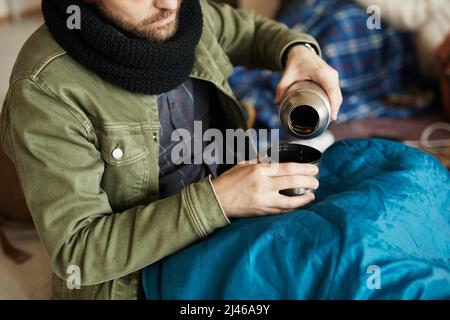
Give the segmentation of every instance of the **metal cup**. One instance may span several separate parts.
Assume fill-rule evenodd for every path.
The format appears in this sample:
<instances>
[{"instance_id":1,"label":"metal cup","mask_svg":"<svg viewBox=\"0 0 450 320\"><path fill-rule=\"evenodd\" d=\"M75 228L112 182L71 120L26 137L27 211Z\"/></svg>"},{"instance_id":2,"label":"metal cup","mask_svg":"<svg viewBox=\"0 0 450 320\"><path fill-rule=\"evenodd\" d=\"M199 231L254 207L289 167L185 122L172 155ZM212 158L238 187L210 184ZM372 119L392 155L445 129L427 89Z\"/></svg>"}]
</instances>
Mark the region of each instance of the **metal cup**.
<instances>
[{"instance_id":1,"label":"metal cup","mask_svg":"<svg viewBox=\"0 0 450 320\"><path fill-rule=\"evenodd\" d=\"M299 144L285 143L287 144L280 144L278 147L278 155L273 157L272 152L272 148L267 151L267 155L272 162L279 163L299 163L310 164L314 165L318 167L320 172L320 166L322 157L322 153L318 150L314 148L307 146ZM280 193L287 196L299 196L303 195L307 193L313 193L316 191L314 189L304 188L296 188L294 189L281 190ZM315 177L318 179L319 175L318 173Z\"/></svg>"}]
</instances>

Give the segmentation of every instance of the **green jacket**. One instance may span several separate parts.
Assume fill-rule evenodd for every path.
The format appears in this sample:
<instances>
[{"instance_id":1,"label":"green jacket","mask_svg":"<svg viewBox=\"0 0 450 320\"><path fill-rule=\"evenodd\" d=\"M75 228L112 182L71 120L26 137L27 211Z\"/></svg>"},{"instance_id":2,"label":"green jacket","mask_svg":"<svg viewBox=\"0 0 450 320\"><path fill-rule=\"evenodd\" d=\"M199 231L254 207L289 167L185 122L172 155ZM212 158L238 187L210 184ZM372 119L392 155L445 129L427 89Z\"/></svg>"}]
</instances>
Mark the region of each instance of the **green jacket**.
<instances>
[{"instance_id":1,"label":"green jacket","mask_svg":"<svg viewBox=\"0 0 450 320\"><path fill-rule=\"evenodd\" d=\"M39 235L50 255L53 271L53 299L137 299L139 270L200 240L230 223L218 201L209 177L185 188L178 194L166 199L158 200L159 119L155 96L131 93L104 81L74 61L53 39L46 27L42 26L31 36L22 49L14 67L3 111L0 130L2 146L15 165L25 197ZM245 115L235 98L227 81L232 71L232 65L278 70L282 69L282 55L292 43L310 43L320 50L315 40L307 35L291 31L284 25L265 19L250 12L237 11L228 6L214 4L201 0L204 16L204 28L201 40L196 50L196 60L191 77L211 82L217 89L221 106L234 128L246 128ZM73 280L71 265L81 269L81 288L70 290L66 280ZM118 147L124 151L120 159L111 154Z\"/></svg>"}]
</instances>

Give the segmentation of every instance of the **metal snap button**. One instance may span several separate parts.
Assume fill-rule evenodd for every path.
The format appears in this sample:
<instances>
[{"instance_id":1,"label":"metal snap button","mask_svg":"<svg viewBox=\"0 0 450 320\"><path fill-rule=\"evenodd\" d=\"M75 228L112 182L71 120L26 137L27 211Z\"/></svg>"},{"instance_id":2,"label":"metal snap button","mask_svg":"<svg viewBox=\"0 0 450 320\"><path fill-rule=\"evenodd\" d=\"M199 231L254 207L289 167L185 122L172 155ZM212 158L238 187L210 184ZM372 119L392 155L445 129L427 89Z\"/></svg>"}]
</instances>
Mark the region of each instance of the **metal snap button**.
<instances>
[{"instance_id":1,"label":"metal snap button","mask_svg":"<svg viewBox=\"0 0 450 320\"><path fill-rule=\"evenodd\" d=\"M123 156L124 154L122 149L117 147L118 148L115 148L112 152L112 157L117 160L120 160Z\"/></svg>"}]
</instances>

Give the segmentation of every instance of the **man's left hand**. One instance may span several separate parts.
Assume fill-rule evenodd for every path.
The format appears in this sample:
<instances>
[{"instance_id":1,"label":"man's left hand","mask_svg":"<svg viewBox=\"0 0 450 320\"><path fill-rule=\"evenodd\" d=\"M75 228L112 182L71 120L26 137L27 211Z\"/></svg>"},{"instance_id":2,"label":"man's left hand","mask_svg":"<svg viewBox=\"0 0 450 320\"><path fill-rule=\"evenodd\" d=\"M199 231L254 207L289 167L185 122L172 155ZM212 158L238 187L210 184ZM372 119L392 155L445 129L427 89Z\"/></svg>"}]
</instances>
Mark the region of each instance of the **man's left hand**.
<instances>
[{"instance_id":1,"label":"man's left hand","mask_svg":"<svg viewBox=\"0 0 450 320\"><path fill-rule=\"evenodd\" d=\"M306 80L310 80L321 86L326 92L330 100L332 114L331 117L333 121L337 120L340 107L342 103L343 99L339 83L339 75L337 71L331 67L320 57L307 47L303 45L298 45L291 48L288 53L286 65L284 72L276 91L275 103L278 105L282 102L281 100L288 89L292 85L296 82Z\"/></svg>"}]
</instances>

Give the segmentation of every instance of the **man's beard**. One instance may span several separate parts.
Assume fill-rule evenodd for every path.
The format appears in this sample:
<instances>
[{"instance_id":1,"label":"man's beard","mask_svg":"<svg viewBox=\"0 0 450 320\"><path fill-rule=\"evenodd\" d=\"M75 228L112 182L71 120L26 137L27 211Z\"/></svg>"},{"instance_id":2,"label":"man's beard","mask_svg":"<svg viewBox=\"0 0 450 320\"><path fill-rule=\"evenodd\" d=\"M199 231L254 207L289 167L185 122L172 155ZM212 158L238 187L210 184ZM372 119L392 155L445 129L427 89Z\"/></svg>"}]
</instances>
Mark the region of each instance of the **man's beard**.
<instances>
[{"instance_id":1,"label":"man's beard","mask_svg":"<svg viewBox=\"0 0 450 320\"><path fill-rule=\"evenodd\" d=\"M105 17L127 32L139 38L157 42L163 42L174 36L178 28L179 20L179 13L182 0L178 0L178 8L175 10L164 10L153 16L145 18L144 20L138 23L131 23L118 14L110 10L100 3L97 4L99 9ZM151 24L170 17L175 14L176 15L175 20L161 27L157 28L151 26Z\"/></svg>"}]
</instances>

